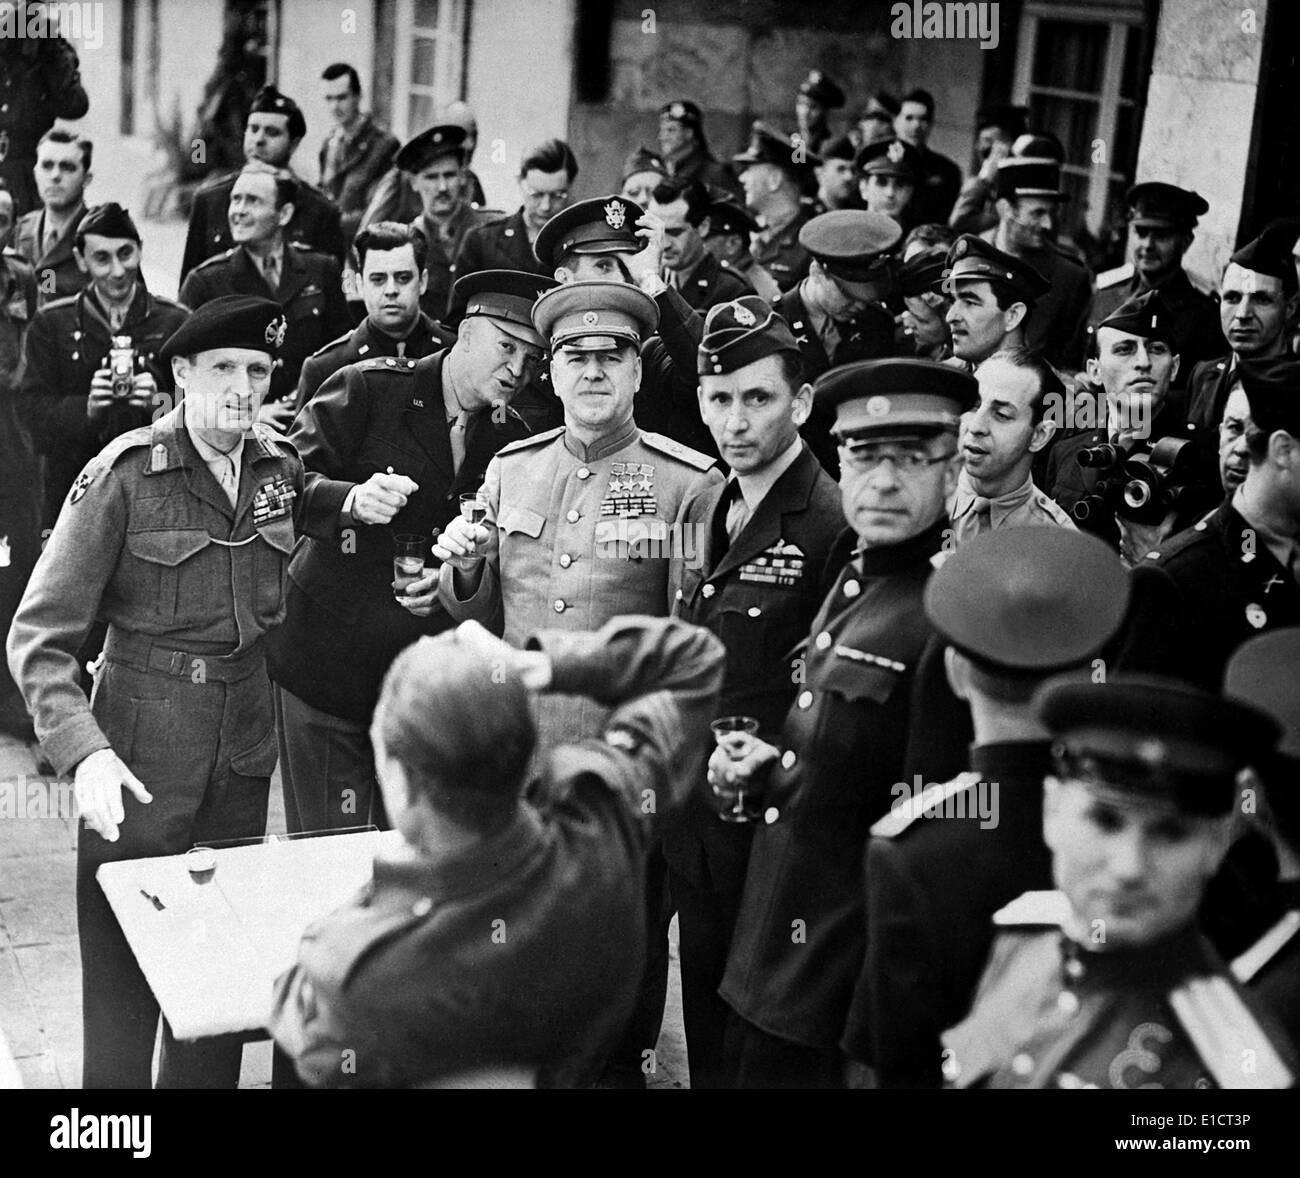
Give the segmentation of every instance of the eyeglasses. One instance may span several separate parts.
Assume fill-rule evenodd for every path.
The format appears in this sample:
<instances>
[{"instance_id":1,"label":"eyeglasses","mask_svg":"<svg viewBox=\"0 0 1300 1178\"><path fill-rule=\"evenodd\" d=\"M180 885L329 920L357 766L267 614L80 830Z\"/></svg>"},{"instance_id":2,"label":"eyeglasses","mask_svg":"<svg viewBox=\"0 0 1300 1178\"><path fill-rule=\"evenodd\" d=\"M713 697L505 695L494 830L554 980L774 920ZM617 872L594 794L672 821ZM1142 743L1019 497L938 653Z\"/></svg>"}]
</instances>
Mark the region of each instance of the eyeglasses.
<instances>
[{"instance_id":1,"label":"eyeglasses","mask_svg":"<svg viewBox=\"0 0 1300 1178\"><path fill-rule=\"evenodd\" d=\"M842 465L855 473L864 474L873 472L887 461L891 461L896 471L914 473L949 460L956 455L955 449L933 457L925 449L918 447L906 448L875 446L870 444L854 446L841 443L839 449Z\"/></svg>"},{"instance_id":2,"label":"eyeglasses","mask_svg":"<svg viewBox=\"0 0 1300 1178\"><path fill-rule=\"evenodd\" d=\"M569 189L550 191L538 191L526 186L521 186L522 195L525 200L541 203L561 203L569 199Z\"/></svg>"}]
</instances>

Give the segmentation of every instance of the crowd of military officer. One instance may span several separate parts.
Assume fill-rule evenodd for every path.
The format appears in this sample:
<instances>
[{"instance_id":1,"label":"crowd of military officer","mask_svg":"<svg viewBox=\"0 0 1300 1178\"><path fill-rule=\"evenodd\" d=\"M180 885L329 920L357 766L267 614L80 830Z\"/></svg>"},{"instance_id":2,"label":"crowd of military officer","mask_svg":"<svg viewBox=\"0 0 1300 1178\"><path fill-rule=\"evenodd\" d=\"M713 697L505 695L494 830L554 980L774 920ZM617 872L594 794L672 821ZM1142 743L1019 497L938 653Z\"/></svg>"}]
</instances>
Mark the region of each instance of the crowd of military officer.
<instances>
[{"instance_id":1,"label":"crowd of military officer","mask_svg":"<svg viewBox=\"0 0 1300 1178\"><path fill-rule=\"evenodd\" d=\"M35 145L40 202L19 225L36 272L7 257L9 370L19 373L16 465L40 477L47 543L16 543L7 662L48 763L76 783L85 1086L148 1087L160 1010L94 878L101 863L262 834L277 764L291 833L393 825L404 839L355 904L315 925L275 997L276 1084L423 1085L494 1070L528 1083L644 1087L661 1029L675 915L690 1079L695 1087L1289 1087L1296 1076L1300 841L1285 778L1300 757L1295 671L1300 629L1300 369L1286 334L1296 231L1275 224L1234 254L1212 294L1182 269L1204 199L1154 180L1128 191L1131 263L1095 281L1061 226L1063 153L1012 108L981 113L993 149L972 183L926 145L934 99L880 95L842 143L826 123L845 95L819 70L801 84L792 135L759 123L728 165L710 155L698 106L674 100L659 112L659 153L634 151L620 192L572 202L578 160L556 139L522 156L517 212L484 211L470 165L477 129L464 113L398 144L360 114L356 71L333 65L323 74L337 125L320 152L332 199L289 167L307 123L295 101L266 86L247 115L244 167L198 190L175 302L145 288L140 230L119 203L85 206L92 145L56 129ZM239 1077L239 1042L179 1042L163 1022L158 1085L231 1087ZM481 956L451 971L478 908L537 929L536 957ZM413 1018L450 998L436 986L468 987L463 1018ZM338 1071L336 1045L365 1042L366 1067ZM537 1009L583 1042L536 1033ZM40 305L42 266L69 291ZM593 957L573 928L613 940ZM398 550L421 571L393 579Z\"/></svg>"}]
</instances>

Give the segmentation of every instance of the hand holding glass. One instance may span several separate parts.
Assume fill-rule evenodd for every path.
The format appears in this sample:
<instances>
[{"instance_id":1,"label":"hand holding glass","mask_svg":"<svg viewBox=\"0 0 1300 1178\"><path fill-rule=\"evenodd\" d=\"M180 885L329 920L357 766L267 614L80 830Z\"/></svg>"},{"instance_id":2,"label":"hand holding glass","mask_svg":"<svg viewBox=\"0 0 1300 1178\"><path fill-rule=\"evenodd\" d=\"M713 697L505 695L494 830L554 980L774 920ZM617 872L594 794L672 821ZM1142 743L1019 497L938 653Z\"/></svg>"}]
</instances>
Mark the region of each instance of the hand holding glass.
<instances>
[{"instance_id":1,"label":"hand holding glass","mask_svg":"<svg viewBox=\"0 0 1300 1178\"><path fill-rule=\"evenodd\" d=\"M731 761L740 761L749 753L759 729L759 722L755 717L737 715L717 719L710 723L717 746L724 751ZM750 804L746 804L746 783L738 778L728 784L714 780L713 791L725 804L730 798L730 804L725 806L718 815L722 821L734 823L752 822L761 814L751 793Z\"/></svg>"},{"instance_id":2,"label":"hand holding glass","mask_svg":"<svg viewBox=\"0 0 1300 1178\"><path fill-rule=\"evenodd\" d=\"M419 535L399 534L394 537L394 597L405 597L409 585L420 579L425 567L428 543L425 537Z\"/></svg>"}]
</instances>

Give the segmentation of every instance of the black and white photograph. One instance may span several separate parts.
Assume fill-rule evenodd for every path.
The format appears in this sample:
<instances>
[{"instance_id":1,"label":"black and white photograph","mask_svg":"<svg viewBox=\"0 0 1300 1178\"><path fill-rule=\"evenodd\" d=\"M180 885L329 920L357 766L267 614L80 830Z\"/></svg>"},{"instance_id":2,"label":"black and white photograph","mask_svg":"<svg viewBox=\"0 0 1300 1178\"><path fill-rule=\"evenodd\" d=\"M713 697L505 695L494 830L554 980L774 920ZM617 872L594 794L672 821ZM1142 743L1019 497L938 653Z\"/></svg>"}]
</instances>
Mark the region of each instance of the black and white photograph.
<instances>
[{"instance_id":1,"label":"black and white photograph","mask_svg":"<svg viewBox=\"0 0 1300 1178\"><path fill-rule=\"evenodd\" d=\"M0 5L0 1078L1 1108L39 1099L15 1140L32 1160L70 1149L192 1163L201 1114L161 1089L861 1090L865 1115L921 1135L982 1120L973 1156L992 1161L1011 1132L1079 1134L1087 1154L1244 1152L1288 1123L1268 1096L1300 1082L1300 9L1292 0L347 0L4 0ZM1196 1090L1197 1096L1034 1102L929 1096L956 1089ZM325 1109L300 1096L255 1118L294 1136Z\"/></svg>"}]
</instances>

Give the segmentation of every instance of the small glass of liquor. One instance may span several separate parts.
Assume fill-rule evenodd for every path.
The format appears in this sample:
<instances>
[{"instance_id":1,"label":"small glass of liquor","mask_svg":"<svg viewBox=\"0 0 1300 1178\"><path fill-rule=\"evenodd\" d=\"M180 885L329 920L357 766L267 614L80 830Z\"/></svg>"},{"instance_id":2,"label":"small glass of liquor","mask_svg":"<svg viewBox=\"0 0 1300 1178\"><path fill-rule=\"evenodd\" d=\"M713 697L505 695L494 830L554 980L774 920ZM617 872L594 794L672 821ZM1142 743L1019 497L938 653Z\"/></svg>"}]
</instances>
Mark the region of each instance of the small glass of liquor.
<instances>
[{"instance_id":1,"label":"small glass of liquor","mask_svg":"<svg viewBox=\"0 0 1300 1178\"><path fill-rule=\"evenodd\" d=\"M394 538L394 596L399 598L406 596L408 586L420 579L425 570L428 542L425 536L411 534L397 534Z\"/></svg>"},{"instance_id":2,"label":"small glass of liquor","mask_svg":"<svg viewBox=\"0 0 1300 1178\"><path fill-rule=\"evenodd\" d=\"M747 753L760 727L758 719L749 716L738 715L716 718L710 725L717 745L723 749L732 760L741 760ZM713 791L725 805L718 815L723 822L744 823L753 821L760 816L761 811L755 808L756 800L751 796L748 806L744 784L738 781L728 786L714 784Z\"/></svg>"},{"instance_id":3,"label":"small glass of liquor","mask_svg":"<svg viewBox=\"0 0 1300 1178\"><path fill-rule=\"evenodd\" d=\"M477 526L482 526L486 520L488 504L481 492L459 495L459 507L462 520ZM462 570L472 569L482 558L478 555L452 558L448 563Z\"/></svg>"}]
</instances>

